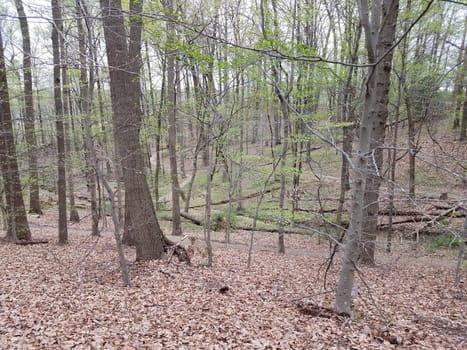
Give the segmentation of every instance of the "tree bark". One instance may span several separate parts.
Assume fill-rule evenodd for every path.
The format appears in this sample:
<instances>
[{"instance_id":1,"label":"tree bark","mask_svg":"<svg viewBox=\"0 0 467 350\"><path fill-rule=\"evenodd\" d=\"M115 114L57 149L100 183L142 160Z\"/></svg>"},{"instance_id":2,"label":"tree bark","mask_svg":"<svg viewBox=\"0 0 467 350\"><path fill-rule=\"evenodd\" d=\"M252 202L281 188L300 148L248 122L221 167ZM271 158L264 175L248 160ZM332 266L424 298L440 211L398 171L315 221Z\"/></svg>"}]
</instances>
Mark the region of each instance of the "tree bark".
<instances>
[{"instance_id":1,"label":"tree bark","mask_svg":"<svg viewBox=\"0 0 467 350\"><path fill-rule=\"evenodd\" d=\"M85 116L85 127L83 128L84 140L87 140L87 124L91 122L87 120L88 115L87 110L92 108L87 104L91 104L91 96L88 96L88 88L92 94L94 81L88 81L87 76L87 68L86 61L88 57L86 47L86 35L82 18L87 22L88 12L81 0L76 0L76 16L78 35L80 72L80 101L79 105L81 113ZM91 235L96 236L100 236L99 229L99 215L97 203L97 184L96 173L93 160L93 155L94 149L85 146L86 175L87 185L90 196L92 226ZM93 40L92 33L88 31L88 43L93 46ZM88 71L93 74L91 66ZM89 50L89 55L92 56L92 50ZM92 84L92 89L89 89L89 84ZM92 58L88 60L92 62Z\"/></svg>"},{"instance_id":2,"label":"tree bark","mask_svg":"<svg viewBox=\"0 0 467 350\"><path fill-rule=\"evenodd\" d=\"M456 286L459 286L461 282L461 276L462 264L464 260L465 252L465 248L467 241L467 216L466 214L464 221L463 231L460 237L459 247L455 272L455 281L454 281ZM465 112L465 108L464 106L464 110Z\"/></svg>"},{"instance_id":3,"label":"tree bark","mask_svg":"<svg viewBox=\"0 0 467 350\"><path fill-rule=\"evenodd\" d=\"M466 87L464 94L464 99L462 116L461 121L461 127L460 140L462 141L466 141L467 139L467 93L467 89ZM467 63L467 60L465 60L466 61Z\"/></svg>"},{"instance_id":4,"label":"tree bark","mask_svg":"<svg viewBox=\"0 0 467 350\"><path fill-rule=\"evenodd\" d=\"M165 246L165 238L159 225L146 178L142 151L139 137L141 125L140 92L139 80L142 22L138 15L142 9L143 2L130 0L130 10L132 14L130 32L130 45L127 44L127 37L124 22L124 15L119 0L100 0L103 17L104 31L109 69L111 97L112 103L114 136L123 171L123 179L125 186L125 219L126 233L130 234L132 240L136 246L136 260L143 260L157 259L162 257Z\"/></svg>"},{"instance_id":5,"label":"tree bark","mask_svg":"<svg viewBox=\"0 0 467 350\"><path fill-rule=\"evenodd\" d=\"M392 59L392 52L387 53L394 40L399 4L398 0L386 0L373 2L371 14L366 0L358 0L360 16L365 33L365 40L369 63L376 63L378 58L382 58L378 65L369 67L366 85L365 98L360 126L360 138L354 164L354 178L352 192L351 217L347 243L346 243L338 285L336 292L335 310L352 315L352 292L355 273L359 258L363 255L367 261L374 261L374 254L378 191L380 183L380 174L379 169L382 158L379 146L383 143L387 112L388 93ZM380 18L384 18L381 28L378 33ZM376 194L368 194L372 190Z\"/></svg>"},{"instance_id":6,"label":"tree bark","mask_svg":"<svg viewBox=\"0 0 467 350\"><path fill-rule=\"evenodd\" d=\"M11 112L9 98L9 94L6 70L3 47L3 39L0 30L0 163L6 199L6 207L8 224L7 231L7 239L14 241L19 240L31 240L31 234L24 205L16 152Z\"/></svg>"},{"instance_id":7,"label":"tree bark","mask_svg":"<svg viewBox=\"0 0 467 350\"><path fill-rule=\"evenodd\" d=\"M383 0L381 8L382 16L381 28L375 44L376 54L378 59L382 59L380 63L376 66L372 76L367 83L373 83L368 92L375 96L371 99L366 99L365 104L370 104L365 107L370 114L371 126L373 129L370 141L370 147L371 157L368 170L369 174L366 184L364 202L366 210L364 217L363 234L362 238L363 248L361 258L363 263L374 265L376 241L377 221L379 206L379 190L382 179L383 148L386 130L386 123L388 116L388 110L390 79L392 64L393 50L391 50L395 37L399 6L398 0Z\"/></svg>"},{"instance_id":8,"label":"tree bark","mask_svg":"<svg viewBox=\"0 0 467 350\"><path fill-rule=\"evenodd\" d=\"M65 45L65 40L63 32L59 37L60 46L62 85L62 97L63 119L65 146L66 169L67 177L67 187L69 202L69 210L70 208L69 218L70 222L77 223L80 221L79 213L76 207L75 198L73 166L72 158L73 152L71 141L71 133L69 120L71 116L71 108L69 103L70 97L70 91L68 75L67 71L68 69Z\"/></svg>"},{"instance_id":9,"label":"tree bark","mask_svg":"<svg viewBox=\"0 0 467 350\"><path fill-rule=\"evenodd\" d=\"M341 157L341 170L340 191L338 209L336 215L336 224L341 226L346 193L350 188L350 175L349 164L347 156L352 154L352 150L354 130L355 126L351 126L347 125L342 128L343 137L342 146L343 153ZM353 66L348 69L346 80L343 89L342 115L341 120L344 122L355 122L355 108L353 105L353 101L355 93L352 84L352 80L354 73ZM360 25L353 40L353 47L350 47L349 55L352 63L356 63L357 57L357 53L361 36L361 27ZM346 28L346 35L350 42L352 39L352 28L350 22Z\"/></svg>"},{"instance_id":10,"label":"tree bark","mask_svg":"<svg viewBox=\"0 0 467 350\"><path fill-rule=\"evenodd\" d=\"M453 95L455 105L454 114L453 128L455 129L459 127L462 113L461 111L463 102L463 95L464 81L466 77L467 73L467 60L466 53L467 49L466 42L467 28L467 24L464 29L462 41L457 62L457 70L454 82ZM466 19L466 25L467 23L467 17Z\"/></svg>"},{"instance_id":11,"label":"tree bark","mask_svg":"<svg viewBox=\"0 0 467 350\"><path fill-rule=\"evenodd\" d=\"M63 110L61 89L60 60L60 51L59 32L62 32L63 24L61 10L61 4L60 0L51 0L52 8L53 21L52 36L53 64L54 92L54 100L56 119L56 130L58 165L58 182L57 180L58 194L59 215L58 219L59 243L64 245L68 242L67 219L66 188L66 174L65 151L65 139L63 117Z\"/></svg>"},{"instance_id":12,"label":"tree bark","mask_svg":"<svg viewBox=\"0 0 467 350\"><path fill-rule=\"evenodd\" d=\"M23 64L24 86L25 114L25 133L28 152L29 172L29 212L37 214L42 214L39 193L38 166L37 159L37 143L35 133L34 119L33 88L32 78L31 45L28 24L23 5L22 0L15 0L22 35L23 45Z\"/></svg>"},{"instance_id":13,"label":"tree bark","mask_svg":"<svg viewBox=\"0 0 467 350\"><path fill-rule=\"evenodd\" d=\"M167 22L167 30L168 34L166 51L167 71L167 99L168 121L168 135L171 185L172 195L172 234L176 236L181 236L182 234L180 211L180 187L178 179L177 154L176 143L177 145L176 116L176 66L175 62L176 50L172 49L175 42L175 31L171 16L173 15L173 4L172 0L166 0L164 5L168 12L170 17Z\"/></svg>"}]
</instances>

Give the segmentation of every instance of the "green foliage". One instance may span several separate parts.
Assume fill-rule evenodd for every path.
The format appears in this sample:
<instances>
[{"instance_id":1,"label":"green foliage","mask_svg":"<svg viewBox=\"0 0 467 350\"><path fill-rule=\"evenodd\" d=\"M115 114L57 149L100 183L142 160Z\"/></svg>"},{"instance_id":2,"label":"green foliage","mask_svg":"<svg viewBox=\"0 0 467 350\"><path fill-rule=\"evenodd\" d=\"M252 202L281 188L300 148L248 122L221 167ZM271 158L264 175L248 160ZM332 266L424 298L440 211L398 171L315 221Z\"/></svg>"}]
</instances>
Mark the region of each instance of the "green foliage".
<instances>
[{"instance_id":1,"label":"green foliage","mask_svg":"<svg viewBox=\"0 0 467 350\"><path fill-rule=\"evenodd\" d=\"M325 213L323 216L325 221L333 224L337 224L337 215L333 213ZM349 219L350 219L348 215L342 215L340 224L345 226L349 224Z\"/></svg>"},{"instance_id":2,"label":"green foliage","mask_svg":"<svg viewBox=\"0 0 467 350\"><path fill-rule=\"evenodd\" d=\"M330 122L329 125L330 128L337 128L350 127L354 125L354 122Z\"/></svg>"},{"instance_id":3,"label":"green foliage","mask_svg":"<svg viewBox=\"0 0 467 350\"><path fill-rule=\"evenodd\" d=\"M231 211L227 208L222 211L213 213L212 217L211 218L211 224L214 230L218 231L224 229L229 225L234 226L238 221L238 213L235 209Z\"/></svg>"},{"instance_id":4,"label":"green foliage","mask_svg":"<svg viewBox=\"0 0 467 350\"><path fill-rule=\"evenodd\" d=\"M273 223L277 225L281 225L285 227L291 226L294 220L292 213L290 211L286 210L281 211L279 208L271 208L271 209L265 212L262 216L263 220L267 222Z\"/></svg>"},{"instance_id":5,"label":"green foliage","mask_svg":"<svg viewBox=\"0 0 467 350\"><path fill-rule=\"evenodd\" d=\"M460 241L459 237L454 236L450 234L443 233L430 238L424 241L423 245L427 251L431 253L435 252L440 249L454 249L458 248Z\"/></svg>"}]
</instances>

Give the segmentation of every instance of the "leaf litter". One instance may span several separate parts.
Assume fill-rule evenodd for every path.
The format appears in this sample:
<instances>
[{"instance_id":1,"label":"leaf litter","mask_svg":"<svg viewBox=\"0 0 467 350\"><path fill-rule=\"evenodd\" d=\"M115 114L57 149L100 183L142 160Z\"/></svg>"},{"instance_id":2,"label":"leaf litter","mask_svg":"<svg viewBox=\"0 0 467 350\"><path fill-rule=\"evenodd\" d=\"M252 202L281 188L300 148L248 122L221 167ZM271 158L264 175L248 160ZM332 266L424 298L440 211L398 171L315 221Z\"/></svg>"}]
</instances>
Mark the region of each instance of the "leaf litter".
<instances>
[{"instance_id":1,"label":"leaf litter","mask_svg":"<svg viewBox=\"0 0 467 350\"><path fill-rule=\"evenodd\" d=\"M467 299L465 283L456 288L453 284L455 264L451 258L432 257L448 261L425 263L431 257L424 255L423 263L414 263L414 258L402 259L379 253L377 268L362 267L355 286L354 319L332 312L334 293L339 270L338 258L328 273L326 287L322 284L328 248L325 244L318 245L316 239L304 236L287 236L289 254L281 255L274 252L275 234L255 234L256 242L251 269L246 268L248 233L238 232L232 234L233 245L216 243L214 247L214 267L204 267L205 259L201 232L188 233L197 239L193 250L192 267L173 259L130 264L131 287L122 287L114 241L108 228L101 238L91 237L85 221L70 228L70 244L63 246L57 244L55 227L40 224L38 217L32 224L34 238L49 239L48 244L18 246L10 243L0 243L0 258L4 271L0 277L0 349L394 349L467 349ZM134 251L127 247L126 255L129 262L134 260ZM224 234L215 232L214 239L220 241Z\"/></svg>"}]
</instances>

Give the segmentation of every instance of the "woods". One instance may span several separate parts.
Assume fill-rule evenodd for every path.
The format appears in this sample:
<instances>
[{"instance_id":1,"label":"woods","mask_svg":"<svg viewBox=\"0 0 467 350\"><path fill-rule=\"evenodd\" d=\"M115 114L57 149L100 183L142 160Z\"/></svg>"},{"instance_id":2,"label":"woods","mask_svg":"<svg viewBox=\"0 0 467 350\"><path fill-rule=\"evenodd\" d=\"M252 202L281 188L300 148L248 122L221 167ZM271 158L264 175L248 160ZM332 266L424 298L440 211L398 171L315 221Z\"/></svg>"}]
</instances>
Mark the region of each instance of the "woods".
<instances>
[{"instance_id":1,"label":"woods","mask_svg":"<svg viewBox=\"0 0 467 350\"><path fill-rule=\"evenodd\" d=\"M93 259L105 259L115 264L126 287L138 289L146 273L148 281L156 277L147 266L156 266L171 278L182 274L197 286L198 273L210 280L216 267L224 280L229 259L236 266L229 271L237 276L241 260L247 277L262 256L267 267L256 279L269 278L286 265L303 264L311 268L316 286L296 300L286 299L302 317L324 317L336 327L359 321L373 330L366 333L363 348L374 348L375 344L403 346L404 341L420 345L426 337L402 335L397 325L383 321L382 299L383 285L394 283L382 271L400 271L411 258L434 254L439 261L433 268L445 269L455 311L467 302L460 291L465 283L466 137L467 114L466 55L467 4L455 1L395 0L320 1L316 0L228 1L54 0L40 5L28 0L9 0L0 5L0 115L1 205L5 249L31 248L31 252L74 248L84 256L80 266L94 266ZM209 290L232 296L232 286L221 281ZM461 329L453 337L453 349L464 346ZM300 341L296 346L273 343L272 348L308 348ZM355 329L351 324L344 332L349 347ZM115 255L95 255L103 244ZM264 337L250 348L268 348ZM369 305L359 299L362 293L376 301ZM409 270L424 277L423 265ZM121 285L115 278L102 277L108 284ZM424 283L434 288L436 281L427 279ZM336 346L335 334L326 339ZM94 249L84 237L95 240ZM444 317L455 323L453 313ZM207 347L219 343L206 341Z\"/></svg>"}]
</instances>

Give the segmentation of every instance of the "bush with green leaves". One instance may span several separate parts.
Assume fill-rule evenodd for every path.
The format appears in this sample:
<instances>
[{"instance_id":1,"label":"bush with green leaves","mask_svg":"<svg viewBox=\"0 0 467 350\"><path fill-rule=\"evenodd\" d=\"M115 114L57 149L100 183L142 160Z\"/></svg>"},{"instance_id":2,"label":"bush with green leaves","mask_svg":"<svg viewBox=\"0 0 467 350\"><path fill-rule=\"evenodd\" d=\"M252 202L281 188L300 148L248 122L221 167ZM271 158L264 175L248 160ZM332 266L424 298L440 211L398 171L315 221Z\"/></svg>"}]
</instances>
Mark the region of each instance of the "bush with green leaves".
<instances>
[{"instance_id":1,"label":"bush with green leaves","mask_svg":"<svg viewBox=\"0 0 467 350\"><path fill-rule=\"evenodd\" d=\"M430 252L434 252L440 249L454 249L459 248L460 238L451 234L444 233L428 238L423 244L425 248Z\"/></svg>"}]
</instances>

